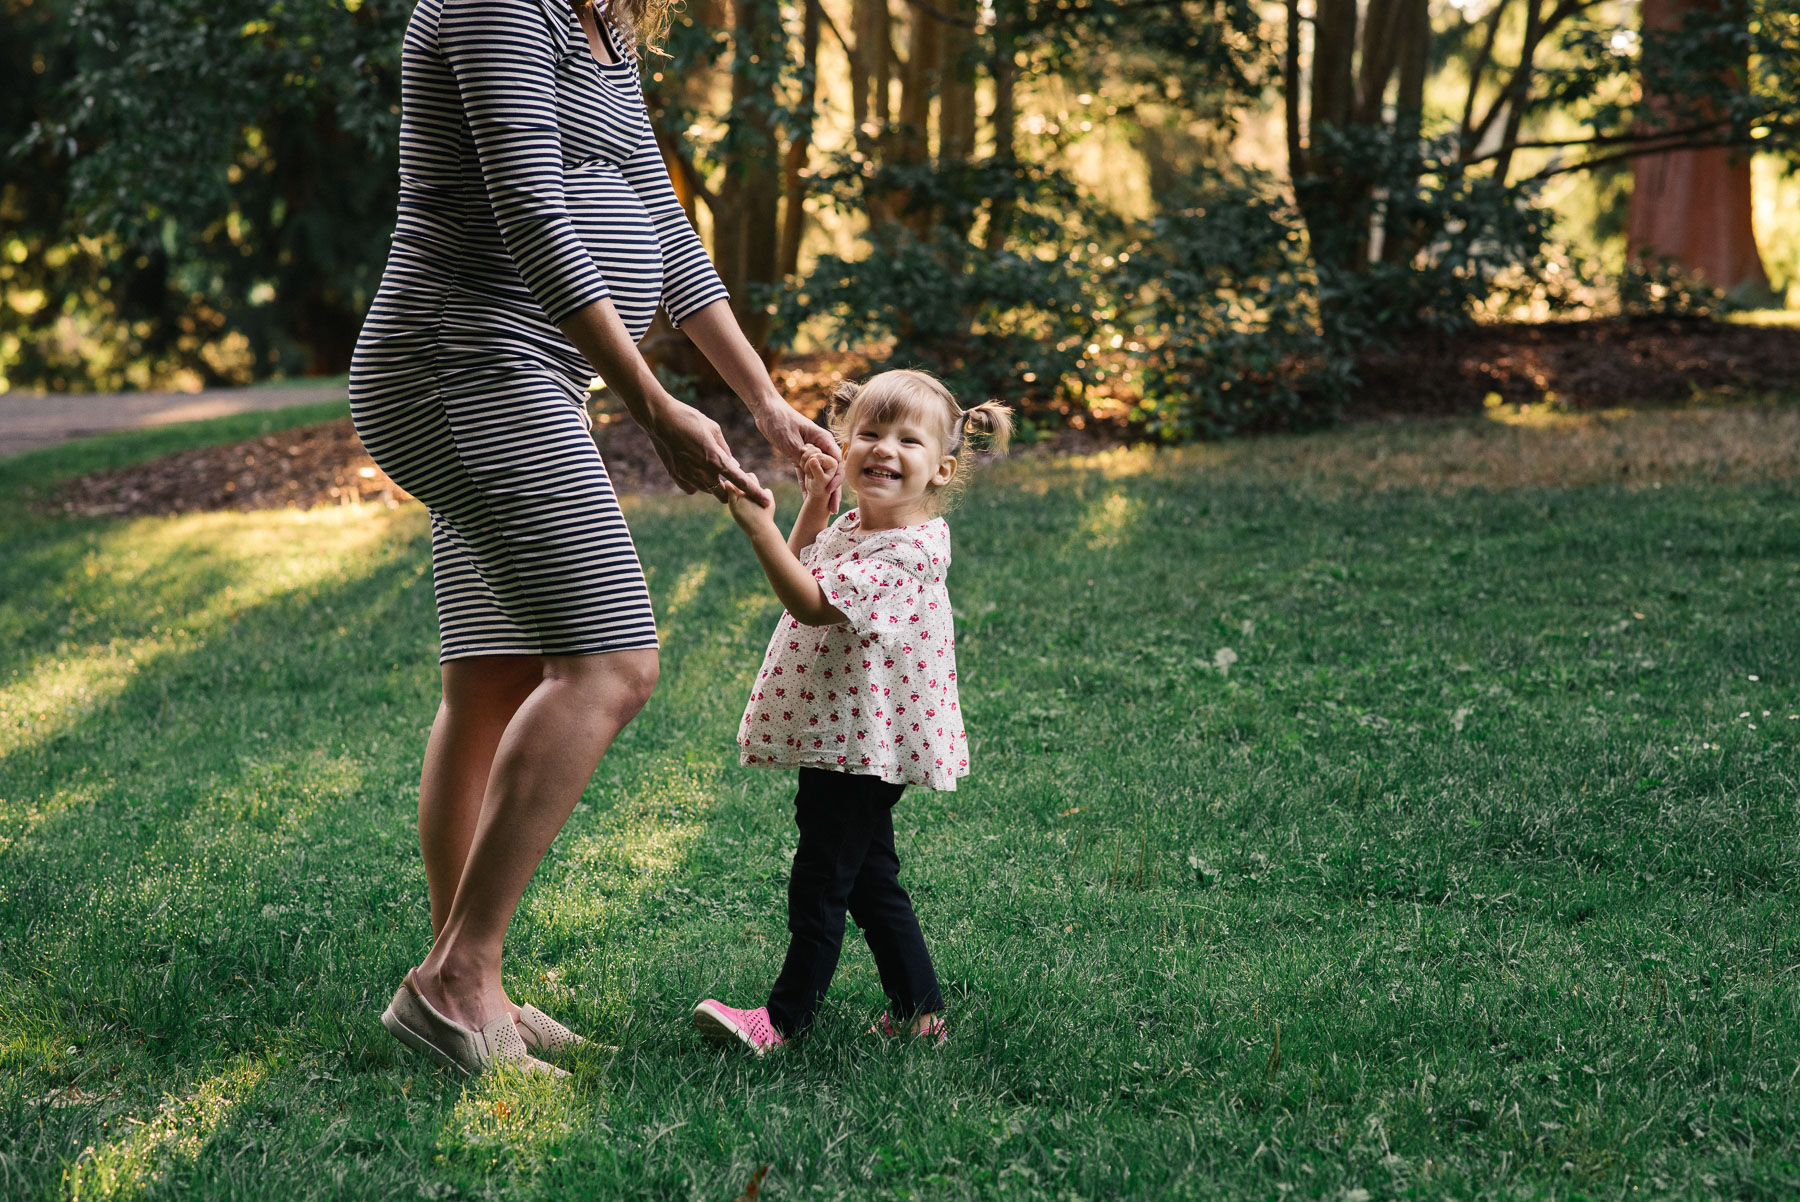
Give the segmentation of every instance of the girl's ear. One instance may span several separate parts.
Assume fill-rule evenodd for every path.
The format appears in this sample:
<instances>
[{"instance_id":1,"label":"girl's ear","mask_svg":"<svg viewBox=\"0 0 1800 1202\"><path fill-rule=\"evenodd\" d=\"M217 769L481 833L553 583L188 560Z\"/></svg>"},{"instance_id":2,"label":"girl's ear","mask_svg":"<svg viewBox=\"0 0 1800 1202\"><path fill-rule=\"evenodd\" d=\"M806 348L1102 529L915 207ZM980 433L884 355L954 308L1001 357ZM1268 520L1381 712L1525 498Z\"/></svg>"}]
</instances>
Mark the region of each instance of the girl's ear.
<instances>
[{"instance_id":1,"label":"girl's ear","mask_svg":"<svg viewBox=\"0 0 1800 1202\"><path fill-rule=\"evenodd\" d=\"M935 488L942 488L952 480L958 467L958 458L952 455L944 455L938 468L931 480L931 485Z\"/></svg>"}]
</instances>

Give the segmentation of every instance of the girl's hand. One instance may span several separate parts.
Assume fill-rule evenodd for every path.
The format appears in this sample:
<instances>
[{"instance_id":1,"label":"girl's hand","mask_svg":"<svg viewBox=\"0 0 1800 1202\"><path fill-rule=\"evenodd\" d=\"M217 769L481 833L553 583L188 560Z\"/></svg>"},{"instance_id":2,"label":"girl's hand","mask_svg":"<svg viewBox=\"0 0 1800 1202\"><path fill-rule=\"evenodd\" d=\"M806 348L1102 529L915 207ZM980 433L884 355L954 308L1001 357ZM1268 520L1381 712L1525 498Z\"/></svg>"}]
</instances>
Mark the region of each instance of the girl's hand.
<instances>
[{"instance_id":1,"label":"girl's hand","mask_svg":"<svg viewBox=\"0 0 1800 1202\"><path fill-rule=\"evenodd\" d=\"M828 509L833 508L833 486L838 480L839 464L837 460L809 444L805 449L801 466L802 482L807 502L813 504L824 504Z\"/></svg>"},{"instance_id":2,"label":"girl's hand","mask_svg":"<svg viewBox=\"0 0 1800 1202\"><path fill-rule=\"evenodd\" d=\"M753 496L734 486L727 484L728 494L725 501L735 522L749 535L772 534L779 539L779 533L775 524L775 508L772 495L759 488L760 496Z\"/></svg>"}]
</instances>

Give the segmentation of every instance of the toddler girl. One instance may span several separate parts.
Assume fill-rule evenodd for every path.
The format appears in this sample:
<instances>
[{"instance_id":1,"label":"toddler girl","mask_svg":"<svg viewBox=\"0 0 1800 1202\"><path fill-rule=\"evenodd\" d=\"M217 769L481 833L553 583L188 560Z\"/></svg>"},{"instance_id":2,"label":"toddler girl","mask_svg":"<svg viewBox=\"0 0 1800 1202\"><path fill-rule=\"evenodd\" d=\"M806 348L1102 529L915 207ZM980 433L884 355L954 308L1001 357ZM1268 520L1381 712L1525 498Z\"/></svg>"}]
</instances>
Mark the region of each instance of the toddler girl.
<instances>
[{"instance_id":1,"label":"toddler girl","mask_svg":"<svg viewBox=\"0 0 1800 1202\"><path fill-rule=\"evenodd\" d=\"M969 433L984 434L992 451L1003 453L1010 430L1010 411L994 401L963 411L940 381L921 371L882 372L862 386L844 385L833 402L832 427L842 445L845 481L857 492L858 506L830 523L830 485L840 464L813 448L804 465L805 501L785 542L774 523L774 509L738 492L729 502L733 517L748 535L776 594L786 607L768 647L740 727L741 761L748 765L799 769L796 816L800 837L788 890L790 945L766 1006L741 1011L707 998L694 1011L695 1023L708 1038L741 1041L759 1055L809 1030L838 963L847 909L864 933L891 1006L876 1029L944 1039L941 992L910 899L899 881L891 810L908 783L948 791L968 772L967 746L958 703L951 606L943 581L950 561L949 527L939 514L970 467Z\"/></svg>"}]
</instances>

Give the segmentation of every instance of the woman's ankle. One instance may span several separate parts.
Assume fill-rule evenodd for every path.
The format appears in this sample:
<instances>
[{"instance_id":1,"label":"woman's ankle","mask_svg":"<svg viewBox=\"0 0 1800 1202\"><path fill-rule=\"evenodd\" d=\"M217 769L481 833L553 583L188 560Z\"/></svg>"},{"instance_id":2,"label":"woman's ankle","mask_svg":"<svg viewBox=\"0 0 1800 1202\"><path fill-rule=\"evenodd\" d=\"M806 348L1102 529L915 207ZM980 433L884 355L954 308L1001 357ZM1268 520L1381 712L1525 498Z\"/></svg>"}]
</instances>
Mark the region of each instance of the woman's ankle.
<instances>
[{"instance_id":1,"label":"woman's ankle","mask_svg":"<svg viewBox=\"0 0 1800 1202\"><path fill-rule=\"evenodd\" d=\"M499 983L497 965L490 968L479 966L452 956L428 958L413 974L414 982L422 995L448 1017L476 1029L497 1014L502 1006L511 1005Z\"/></svg>"}]
</instances>

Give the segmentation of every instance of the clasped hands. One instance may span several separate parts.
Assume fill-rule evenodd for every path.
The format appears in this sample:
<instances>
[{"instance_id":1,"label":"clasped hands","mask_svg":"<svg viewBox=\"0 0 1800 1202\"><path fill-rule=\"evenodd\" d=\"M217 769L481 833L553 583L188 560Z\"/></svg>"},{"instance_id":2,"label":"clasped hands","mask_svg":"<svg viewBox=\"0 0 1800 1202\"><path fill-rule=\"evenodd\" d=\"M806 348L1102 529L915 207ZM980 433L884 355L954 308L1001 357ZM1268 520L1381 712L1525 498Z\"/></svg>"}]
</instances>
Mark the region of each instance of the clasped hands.
<instances>
[{"instance_id":1,"label":"clasped hands","mask_svg":"<svg viewBox=\"0 0 1800 1202\"><path fill-rule=\"evenodd\" d=\"M842 480L840 461L811 444L802 449L799 474L804 492L802 516L811 511L819 526L823 526L838 506ZM734 520L748 534L775 528L775 508L772 496L765 491L753 494L729 484L724 499Z\"/></svg>"},{"instance_id":2,"label":"clasped hands","mask_svg":"<svg viewBox=\"0 0 1800 1202\"><path fill-rule=\"evenodd\" d=\"M720 425L692 406L668 397L643 427L670 476L685 493L707 492L726 503L737 497L753 498L759 507L767 505L772 515L773 499L754 474L739 463L725 439ZM836 512L842 481L835 457L838 448L828 432L779 401L765 403L754 416L759 430L775 450L794 464L797 476L813 496L806 477L811 461L820 458L831 465L830 476L820 497L827 502L827 512Z\"/></svg>"}]
</instances>

